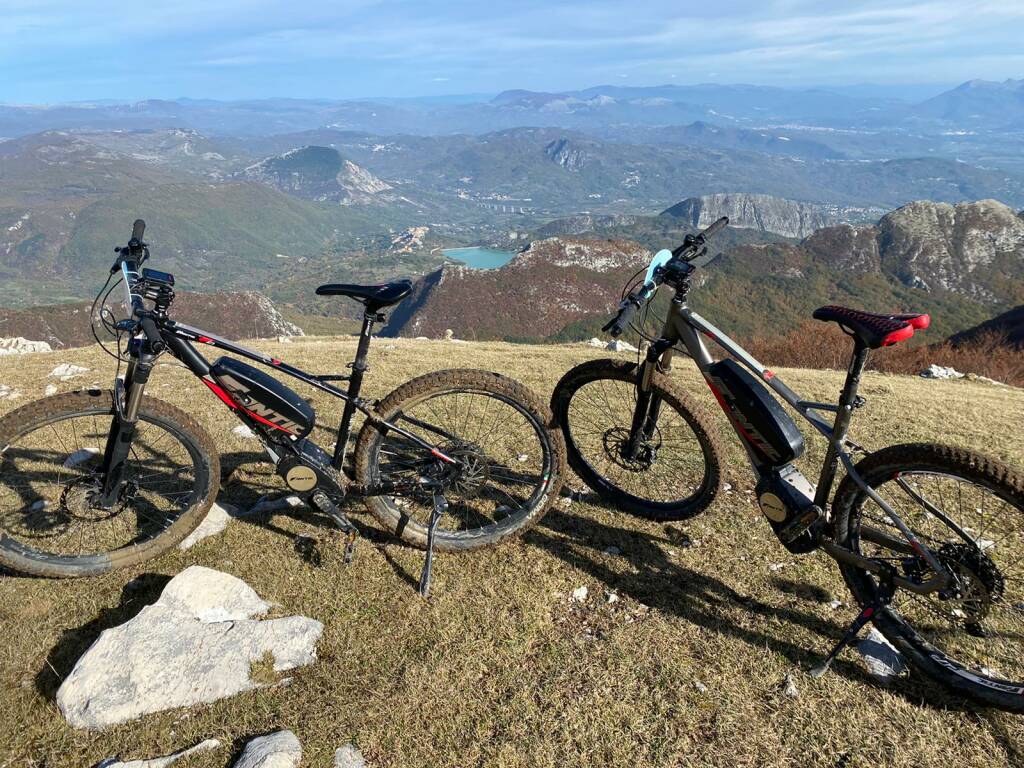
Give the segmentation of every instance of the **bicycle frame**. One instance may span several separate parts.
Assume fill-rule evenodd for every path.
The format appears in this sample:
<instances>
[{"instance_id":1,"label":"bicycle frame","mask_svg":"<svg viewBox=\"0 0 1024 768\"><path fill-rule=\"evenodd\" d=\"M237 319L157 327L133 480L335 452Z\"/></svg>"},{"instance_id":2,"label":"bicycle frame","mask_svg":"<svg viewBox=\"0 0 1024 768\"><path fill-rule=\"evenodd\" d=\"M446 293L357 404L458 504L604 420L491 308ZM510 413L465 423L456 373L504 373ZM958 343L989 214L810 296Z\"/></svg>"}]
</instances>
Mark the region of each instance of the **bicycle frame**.
<instances>
[{"instance_id":1,"label":"bicycle frame","mask_svg":"<svg viewBox=\"0 0 1024 768\"><path fill-rule=\"evenodd\" d=\"M857 395L861 376L867 361L868 349L857 342L838 404L834 405L804 400L768 368L758 361L726 334L688 307L684 293L678 291L672 301L660 338L650 346L647 357L640 367L637 403L631 433L634 441L640 441L642 432L649 437L654 428L660 404L650 395L650 383L654 370L670 371L675 346L681 343L714 392L709 377L709 368L714 362L702 337L706 336L748 369L814 427L828 442L828 448L815 490L814 503L825 510L841 463L849 476L886 514L906 539L906 544L877 529L864 527L861 534L865 539L914 554L924 559L937 575L924 583L912 582L897 575L892 579L896 585L921 594L926 594L945 587L951 580L946 570L889 505L861 477L847 448L847 436L853 412L860 402ZM873 572L883 571L881 564L823 538L820 545L834 558ZM731 424L745 450L754 473L759 480L769 471L756 457L746 435L730 418ZM835 413L835 420L831 425L818 411Z\"/></svg>"},{"instance_id":2,"label":"bicycle frame","mask_svg":"<svg viewBox=\"0 0 1024 768\"><path fill-rule=\"evenodd\" d=\"M218 384L210 378L211 364L193 347L193 342L220 349L256 362L303 382L345 402L330 463L334 470L341 471L351 434L353 416L358 409L370 422L394 431L421 446L439 460L457 466L458 460L448 456L434 445L394 423L380 418L372 409L373 402L359 398L364 374L368 370L367 359L373 324L382 318L374 313L365 313L351 375L314 375L271 356L251 349L199 328L167 319L159 323L159 333L169 352L180 361L244 421L274 425L240 405ZM157 358L143 339L133 339L129 346L131 358L123 381L118 379L115 385L115 408L118 417L112 423L103 464L105 480L101 504L113 505L123 482L126 461L145 387ZM397 492L394 487L363 490L364 495ZM417 425L444 437L450 437L435 427L417 421ZM329 381L348 381L347 391L331 385ZM267 444L266 449L275 461L280 459Z\"/></svg>"}]
</instances>

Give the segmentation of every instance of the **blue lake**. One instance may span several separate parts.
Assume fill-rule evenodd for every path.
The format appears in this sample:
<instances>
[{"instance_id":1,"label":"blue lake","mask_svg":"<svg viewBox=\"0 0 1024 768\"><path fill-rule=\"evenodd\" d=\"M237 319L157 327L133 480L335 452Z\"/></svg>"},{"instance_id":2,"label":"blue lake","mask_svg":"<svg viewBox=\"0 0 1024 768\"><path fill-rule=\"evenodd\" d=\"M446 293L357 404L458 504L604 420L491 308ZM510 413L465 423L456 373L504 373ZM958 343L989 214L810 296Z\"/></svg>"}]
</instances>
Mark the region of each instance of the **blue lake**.
<instances>
[{"instance_id":1,"label":"blue lake","mask_svg":"<svg viewBox=\"0 0 1024 768\"><path fill-rule=\"evenodd\" d=\"M515 256L514 252L488 248L468 247L466 248L457 248L445 249L441 252L448 258L462 262L475 269L492 269L502 266L508 262Z\"/></svg>"}]
</instances>

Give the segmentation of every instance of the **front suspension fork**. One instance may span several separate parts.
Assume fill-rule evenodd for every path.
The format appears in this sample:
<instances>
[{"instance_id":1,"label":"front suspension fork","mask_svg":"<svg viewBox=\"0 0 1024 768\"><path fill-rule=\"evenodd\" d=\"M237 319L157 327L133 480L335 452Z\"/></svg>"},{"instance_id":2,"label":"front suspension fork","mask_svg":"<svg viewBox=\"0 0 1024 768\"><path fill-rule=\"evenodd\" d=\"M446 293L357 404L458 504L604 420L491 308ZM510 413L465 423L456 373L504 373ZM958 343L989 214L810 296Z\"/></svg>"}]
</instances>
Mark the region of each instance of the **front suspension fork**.
<instances>
[{"instance_id":1,"label":"front suspension fork","mask_svg":"<svg viewBox=\"0 0 1024 768\"><path fill-rule=\"evenodd\" d=\"M103 479L102 491L95 504L102 509L110 509L118 502L125 482L128 458L138 422L138 415L147 382L154 366L155 356L141 351L138 357L129 363L123 386L119 381L115 384L114 399L114 415L108 435L100 472Z\"/></svg>"}]
</instances>

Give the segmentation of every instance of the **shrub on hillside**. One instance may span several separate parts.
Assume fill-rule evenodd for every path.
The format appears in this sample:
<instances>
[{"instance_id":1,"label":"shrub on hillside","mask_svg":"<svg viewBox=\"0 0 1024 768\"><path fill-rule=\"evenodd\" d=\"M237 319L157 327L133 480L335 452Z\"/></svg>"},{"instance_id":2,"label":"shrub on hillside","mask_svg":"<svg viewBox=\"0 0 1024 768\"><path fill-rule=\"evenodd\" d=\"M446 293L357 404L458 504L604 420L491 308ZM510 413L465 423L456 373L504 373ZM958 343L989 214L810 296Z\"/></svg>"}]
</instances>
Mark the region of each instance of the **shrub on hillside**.
<instances>
[{"instance_id":1,"label":"shrub on hillside","mask_svg":"<svg viewBox=\"0 0 1024 768\"><path fill-rule=\"evenodd\" d=\"M986 331L967 343L955 346L949 343L911 345L901 344L873 352L869 360L869 369L902 374L918 374L932 364L953 368L962 373L972 373L1017 386L1024 386L1024 350L1010 347L1004 334ZM753 338L743 345L757 359L766 365L782 367L819 368L842 370L848 366L853 343L836 325L807 321L796 329L780 336Z\"/></svg>"}]
</instances>

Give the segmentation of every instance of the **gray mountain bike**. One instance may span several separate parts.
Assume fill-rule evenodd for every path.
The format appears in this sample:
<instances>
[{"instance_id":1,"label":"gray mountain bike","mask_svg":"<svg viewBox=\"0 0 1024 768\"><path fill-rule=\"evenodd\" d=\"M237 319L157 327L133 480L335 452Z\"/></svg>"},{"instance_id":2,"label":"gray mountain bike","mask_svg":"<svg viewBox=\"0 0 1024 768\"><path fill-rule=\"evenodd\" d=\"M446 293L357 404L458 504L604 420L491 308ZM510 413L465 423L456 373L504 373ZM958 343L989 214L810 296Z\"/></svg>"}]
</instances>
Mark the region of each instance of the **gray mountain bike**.
<instances>
[{"instance_id":1,"label":"gray mountain bike","mask_svg":"<svg viewBox=\"0 0 1024 768\"><path fill-rule=\"evenodd\" d=\"M782 544L795 554L821 550L834 559L861 610L836 646L812 674L819 677L870 620L914 666L941 684L979 703L1024 712L1024 477L994 459L956 447L921 443L894 445L869 454L847 436L853 414L867 402L857 391L870 351L895 344L930 325L926 314L874 314L833 305L816 309L814 319L837 323L853 340L853 355L837 405L805 400L686 303L695 272L709 263L706 241L729 222L724 217L698 235L688 235L680 247L656 253L638 287L623 299L616 317L603 328L618 337L664 284L675 291L662 329L639 364L612 360L589 360L566 373L553 393L552 410L566 438L570 465L597 494L625 510L662 520L685 519L707 508L717 494L721 476L721 452L709 419L669 375L674 352L680 347L693 359L744 447L755 476L759 506ZM774 393L829 441L817 485L805 477L794 463L804 452L803 436ZM715 362L703 340L711 339L732 357ZM832 493L841 466L846 474ZM831 424L822 414L835 414Z\"/></svg>"}]
</instances>

